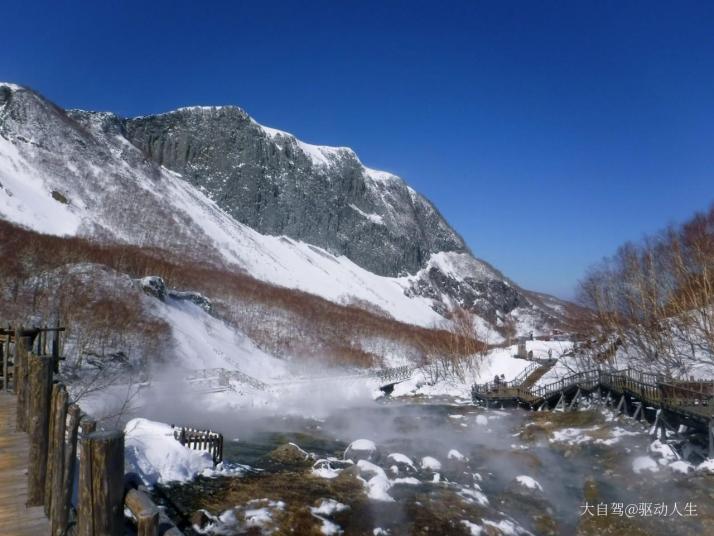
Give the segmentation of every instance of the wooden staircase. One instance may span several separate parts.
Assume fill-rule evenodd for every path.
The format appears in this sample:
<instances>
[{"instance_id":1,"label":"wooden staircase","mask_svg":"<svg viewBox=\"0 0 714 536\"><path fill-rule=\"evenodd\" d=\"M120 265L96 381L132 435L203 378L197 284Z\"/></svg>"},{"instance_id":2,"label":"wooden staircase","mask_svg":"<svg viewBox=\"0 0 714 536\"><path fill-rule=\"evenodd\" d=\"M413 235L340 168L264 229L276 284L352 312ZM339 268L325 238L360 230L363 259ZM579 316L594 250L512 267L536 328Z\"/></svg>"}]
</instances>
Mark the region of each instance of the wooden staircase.
<instances>
[{"instance_id":1,"label":"wooden staircase","mask_svg":"<svg viewBox=\"0 0 714 536\"><path fill-rule=\"evenodd\" d=\"M528 376L519 386L522 389L529 390L548 372L552 369L555 364L555 361L549 363L543 364L531 372Z\"/></svg>"}]
</instances>

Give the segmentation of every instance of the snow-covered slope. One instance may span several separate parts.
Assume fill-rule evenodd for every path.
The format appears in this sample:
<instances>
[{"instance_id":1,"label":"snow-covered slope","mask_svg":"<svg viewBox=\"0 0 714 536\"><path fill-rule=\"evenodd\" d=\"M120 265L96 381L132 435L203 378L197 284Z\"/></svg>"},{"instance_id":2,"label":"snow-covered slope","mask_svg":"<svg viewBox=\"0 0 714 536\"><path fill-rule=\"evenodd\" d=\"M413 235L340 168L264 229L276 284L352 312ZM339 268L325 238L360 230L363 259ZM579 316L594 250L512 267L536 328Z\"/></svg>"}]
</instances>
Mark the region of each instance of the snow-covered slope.
<instances>
[{"instance_id":1,"label":"snow-covered slope","mask_svg":"<svg viewBox=\"0 0 714 536\"><path fill-rule=\"evenodd\" d=\"M512 311L528 311L528 327L546 327L553 318L547 310L534 307L522 292L497 272L465 251L433 252L421 271L399 277L380 276L346 257L297 239L262 234L232 217L212 199L177 173L151 160L138 147L127 140L122 121L111 113L72 112L68 114L31 90L0 83L0 217L44 233L87 236L107 240L168 249L193 258L242 269L254 277L278 285L299 289L339 303L367 303L398 320L429 327L444 322L441 314L451 305L458 304L474 310L495 326ZM306 144L287 134L259 126L260 131L277 143L292 143L316 165L327 165L342 154L353 155L350 149L334 149ZM347 209L378 227L383 216L355 206ZM364 173L375 182L403 181L391 175L366 168Z\"/></svg>"}]
</instances>

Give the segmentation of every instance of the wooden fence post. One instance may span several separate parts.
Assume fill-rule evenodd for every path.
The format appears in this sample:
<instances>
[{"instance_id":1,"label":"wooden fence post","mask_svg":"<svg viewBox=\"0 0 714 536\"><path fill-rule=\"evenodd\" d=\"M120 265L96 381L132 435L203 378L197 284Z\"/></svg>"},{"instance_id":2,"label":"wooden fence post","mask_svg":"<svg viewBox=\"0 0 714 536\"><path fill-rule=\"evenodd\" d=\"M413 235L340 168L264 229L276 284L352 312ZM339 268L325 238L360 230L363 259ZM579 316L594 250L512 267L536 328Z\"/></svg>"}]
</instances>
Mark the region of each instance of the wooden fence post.
<instances>
[{"instance_id":1,"label":"wooden fence post","mask_svg":"<svg viewBox=\"0 0 714 536\"><path fill-rule=\"evenodd\" d=\"M119 431L103 431L92 433L82 439L82 453L89 455L81 460L81 464L88 465L91 470L91 480L87 481L87 471L80 471L80 490L84 488L83 498L90 497L91 501L80 504L80 519L84 518L82 525L84 531L91 525L91 532L82 532L94 536L122 536L124 531L123 523L124 459L124 440L123 433Z\"/></svg>"},{"instance_id":2,"label":"wooden fence post","mask_svg":"<svg viewBox=\"0 0 714 536\"><path fill-rule=\"evenodd\" d=\"M59 332L58 330L54 332L53 337L51 343L51 353L53 360L55 373L59 373ZM56 327L59 328L59 321Z\"/></svg>"},{"instance_id":3,"label":"wooden fence post","mask_svg":"<svg viewBox=\"0 0 714 536\"><path fill-rule=\"evenodd\" d=\"M77 520L78 536L94 536L94 529L92 515L92 477L91 454L91 445L89 439L89 435L95 431L96 425L95 421L88 419L84 419L81 423L82 434L79 443L79 471Z\"/></svg>"},{"instance_id":4,"label":"wooden fence post","mask_svg":"<svg viewBox=\"0 0 714 536\"><path fill-rule=\"evenodd\" d=\"M23 329L21 326L15 329L14 334L15 343L14 356L14 364L15 390L17 398L17 431L28 432L28 410L27 395L28 373L28 354L24 346L23 338L19 335Z\"/></svg>"},{"instance_id":5,"label":"wooden fence post","mask_svg":"<svg viewBox=\"0 0 714 536\"><path fill-rule=\"evenodd\" d=\"M56 410L57 408L57 399L60 392L64 387L62 384L57 383L52 385L50 401L49 421L48 428L48 442L47 463L45 483L44 502L44 508L45 514L49 517L51 510L51 499L52 481L54 473L54 466L55 462L54 453L55 424L57 420Z\"/></svg>"},{"instance_id":6,"label":"wooden fence post","mask_svg":"<svg viewBox=\"0 0 714 536\"><path fill-rule=\"evenodd\" d=\"M8 333L7 337L5 343L4 359L5 373L5 390L9 392L9 371L10 349L10 334ZM13 371L13 389L16 389L15 385L16 383L16 373L14 368ZM8 332L11 330L8 327Z\"/></svg>"},{"instance_id":7,"label":"wooden fence post","mask_svg":"<svg viewBox=\"0 0 714 536\"><path fill-rule=\"evenodd\" d=\"M47 463L50 402L52 375L51 359L32 355L28 358L29 370L29 431L30 441L28 471L28 506L39 506L44 504L45 483Z\"/></svg>"},{"instance_id":8,"label":"wooden fence post","mask_svg":"<svg viewBox=\"0 0 714 536\"><path fill-rule=\"evenodd\" d=\"M128 490L125 500L126 504L136 519L137 527L137 536L157 536L159 527L159 510L150 498L145 492L135 489Z\"/></svg>"},{"instance_id":9,"label":"wooden fence post","mask_svg":"<svg viewBox=\"0 0 714 536\"><path fill-rule=\"evenodd\" d=\"M52 536L63 536L69 523L69 514L74 486L74 479L76 460L76 452L78 429L81 415L81 411L78 405L72 404L68 409L69 420L66 427L67 434L67 440L64 451L64 458L62 476L59 492L59 494L54 494L57 490L53 490L53 494L51 524L51 532Z\"/></svg>"},{"instance_id":10,"label":"wooden fence post","mask_svg":"<svg viewBox=\"0 0 714 536\"><path fill-rule=\"evenodd\" d=\"M5 343L0 344L0 355L2 359L3 386L3 390L7 392L8 390L8 357L5 351ZM9 340L9 334L8 337Z\"/></svg>"},{"instance_id":11,"label":"wooden fence post","mask_svg":"<svg viewBox=\"0 0 714 536\"><path fill-rule=\"evenodd\" d=\"M60 384L60 386L57 392L54 409L52 432L50 439L50 448L48 458L48 471L47 476L48 486L46 490L45 504L47 509L47 515L51 519L57 503L61 500L65 458L65 439L66 423L68 407L68 394L64 385Z\"/></svg>"}]
</instances>

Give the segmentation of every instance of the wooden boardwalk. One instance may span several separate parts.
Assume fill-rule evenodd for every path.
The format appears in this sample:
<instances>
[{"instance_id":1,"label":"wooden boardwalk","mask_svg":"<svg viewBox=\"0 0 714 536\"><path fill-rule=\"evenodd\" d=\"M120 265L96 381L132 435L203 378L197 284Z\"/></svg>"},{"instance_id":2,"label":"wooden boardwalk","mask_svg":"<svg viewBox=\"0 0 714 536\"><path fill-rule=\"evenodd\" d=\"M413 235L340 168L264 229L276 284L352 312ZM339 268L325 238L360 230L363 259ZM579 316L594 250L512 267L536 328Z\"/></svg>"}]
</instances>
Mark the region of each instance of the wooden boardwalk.
<instances>
[{"instance_id":1,"label":"wooden boardwalk","mask_svg":"<svg viewBox=\"0 0 714 536\"><path fill-rule=\"evenodd\" d=\"M0 534L4 536L42 536L50 534L50 525L41 506L28 508L26 506L28 481L27 476L28 457L30 448L28 435L22 432L17 432L15 427L16 417L16 397L11 394L0 392Z\"/></svg>"}]
</instances>

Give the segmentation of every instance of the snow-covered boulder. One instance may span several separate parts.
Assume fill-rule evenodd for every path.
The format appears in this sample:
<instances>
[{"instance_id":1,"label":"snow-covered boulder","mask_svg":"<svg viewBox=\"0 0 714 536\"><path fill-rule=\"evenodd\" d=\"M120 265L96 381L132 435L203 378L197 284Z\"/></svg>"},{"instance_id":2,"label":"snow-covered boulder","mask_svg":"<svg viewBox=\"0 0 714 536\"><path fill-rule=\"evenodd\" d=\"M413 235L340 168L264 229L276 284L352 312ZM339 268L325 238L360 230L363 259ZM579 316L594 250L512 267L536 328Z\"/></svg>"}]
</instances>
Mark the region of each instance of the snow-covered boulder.
<instances>
[{"instance_id":1,"label":"snow-covered boulder","mask_svg":"<svg viewBox=\"0 0 714 536\"><path fill-rule=\"evenodd\" d=\"M330 479L335 478L345 469L353 466L352 460L340 460L332 457L330 458L318 459L313 465L312 474L317 477Z\"/></svg>"},{"instance_id":2,"label":"snow-covered boulder","mask_svg":"<svg viewBox=\"0 0 714 536\"><path fill-rule=\"evenodd\" d=\"M452 449L448 452L447 457L449 460L462 461L467 461L467 460L466 456L462 454L462 453L455 449Z\"/></svg>"},{"instance_id":3,"label":"snow-covered boulder","mask_svg":"<svg viewBox=\"0 0 714 536\"><path fill-rule=\"evenodd\" d=\"M407 456L401 453L390 453L387 458L393 473L396 475L405 474L412 474L417 472L417 469L412 460Z\"/></svg>"},{"instance_id":4,"label":"snow-covered boulder","mask_svg":"<svg viewBox=\"0 0 714 536\"><path fill-rule=\"evenodd\" d=\"M425 470L434 471L439 471L442 466L440 461L433 457L429 456L424 456L421 461L421 468Z\"/></svg>"},{"instance_id":5,"label":"snow-covered boulder","mask_svg":"<svg viewBox=\"0 0 714 536\"><path fill-rule=\"evenodd\" d=\"M373 462L378 460L380 456L379 450L374 442L368 439L359 439L352 442L347 448L344 453L344 459L356 461L365 460Z\"/></svg>"}]
</instances>

